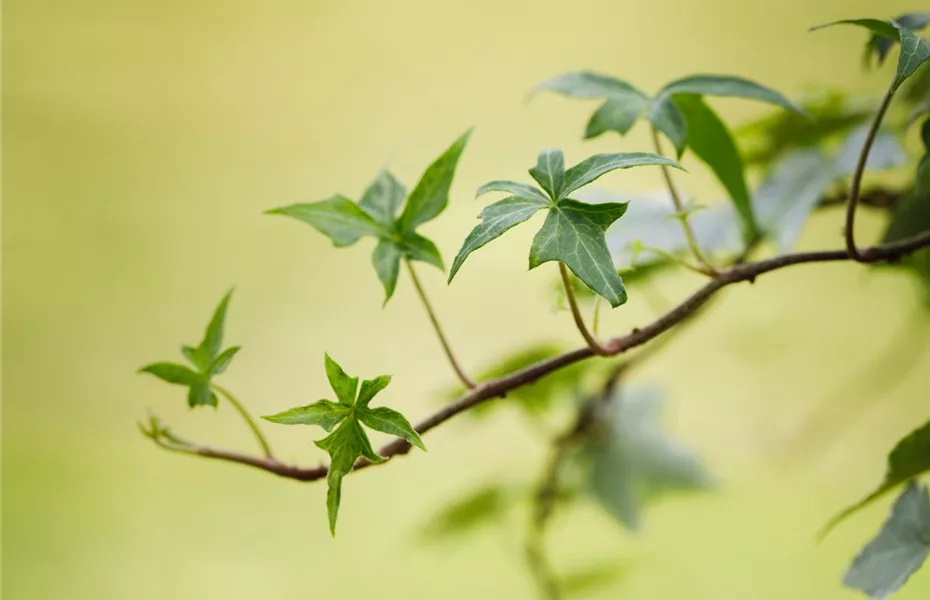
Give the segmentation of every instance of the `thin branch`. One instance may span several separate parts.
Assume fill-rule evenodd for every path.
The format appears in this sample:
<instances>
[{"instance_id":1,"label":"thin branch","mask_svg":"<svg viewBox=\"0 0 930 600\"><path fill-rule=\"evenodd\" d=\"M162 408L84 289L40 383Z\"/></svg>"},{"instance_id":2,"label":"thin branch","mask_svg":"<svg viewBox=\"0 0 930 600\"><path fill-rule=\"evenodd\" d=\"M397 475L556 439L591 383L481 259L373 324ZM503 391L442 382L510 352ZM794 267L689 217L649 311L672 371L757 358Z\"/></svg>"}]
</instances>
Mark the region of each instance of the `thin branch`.
<instances>
[{"instance_id":1,"label":"thin branch","mask_svg":"<svg viewBox=\"0 0 930 600\"><path fill-rule=\"evenodd\" d=\"M417 275L411 261L405 258L405 263L411 278L446 355L448 360L459 378L467 388L472 389L476 387L475 383L465 372L456 358L446 337L435 313L429 301Z\"/></svg>"},{"instance_id":2,"label":"thin branch","mask_svg":"<svg viewBox=\"0 0 930 600\"><path fill-rule=\"evenodd\" d=\"M847 250L853 259L859 262L867 262L864 256L856 246L854 229L856 210L860 192L861 181L866 168L868 157L882 121L894 95L895 87L893 83L886 92L871 124L862 147L857 164L850 183L849 197L848 197L844 232Z\"/></svg>"},{"instance_id":3,"label":"thin branch","mask_svg":"<svg viewBox=\"0 0 930 600\"><path fill-rule=\"evenodd\" d=\"M269 443L261 431L256 421L239 401L226 389L217 385L213 385L213 389L221 394L235 409L246 423L252 432L261 448L266 458L272 458L273 456Z\"/></svg>"},{"instance_id":4,"label":"thin branch","mask_svg":"<svg viewBox=\"0 0 930 600\"><path fill-rule=\"evenodd\" d=\"M847 250L830 250L783 255L755 262L739 264L723 271L677 306L642 328L633 329L629 334L616 337L608 341L614 355L623 353L653 340L688 318L703 306L720 290L730 285L745 281L754 282L759 275L799 264L856 260ZM443 407L416 425L415 429L422 435L459 414L487 401L504 396L510 391L532 383L548 374L595 355L590 347L586 346L544 360L504 376L482 382L455 401ZM325 478L328 467L302 468L283 464L273 459L254 457L233 452L195 445L184 452L256 467L283 477L303 481L310 481ZM859 253L863 262L895 261L922 248L930 248L930 231L900 241L867 248ZM379 455L388 458L409 453L411 446L408 441L397 438L379 449ZM355 466L355 471L378 463L360 460Z\"/></svg>"},{"instance_id":5,"label":"thin branch","mask_svg":"<svg viewBox=\"0 0 930 600\"><path fill-rule=\"evenodd\" d=\"M570 273L564 263L559 262L559 267L561 278L575 324L584 339L592 351L596 354L602 356L609 356L613 354L613 350L601 344L591 332L587 328L580 310L573 290L573 286Z\"/></svg>"},{"instance_id":6,"label":"thin branch","mask_svg":"<svg viewBox=\"0 0 930 600\"><path fill-rule=\"evenodd\" d=\"M662 174L676 210L680 215L680 221L690 249L701 266L701 272L712 276L716 275L717 271L710 263L704 254L699 245L693 230L684 211L684 206L672 179L670 169L664 165L660 165ZM654 146L657 154L663 155L661 142L658 130L654 127L651 128Z\"/></svg>"}]
</instances>

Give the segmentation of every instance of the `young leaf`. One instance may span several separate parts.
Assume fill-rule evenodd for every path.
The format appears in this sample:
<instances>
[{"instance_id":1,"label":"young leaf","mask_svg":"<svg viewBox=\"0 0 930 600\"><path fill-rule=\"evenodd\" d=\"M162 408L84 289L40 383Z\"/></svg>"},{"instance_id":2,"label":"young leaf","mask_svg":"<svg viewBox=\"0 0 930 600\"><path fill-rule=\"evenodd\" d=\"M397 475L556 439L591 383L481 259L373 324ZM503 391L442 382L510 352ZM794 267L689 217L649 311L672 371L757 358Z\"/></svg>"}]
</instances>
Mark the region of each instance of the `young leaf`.
<instances>
[{"instance_id":1,"label":"young leaf","mask_svg":"<svg viewBox=\"0 0 930 600\"><path fill-rule=\"evenodd\" d=\"M412 231L421 224L433 219L443 211L448 203L448 195L458 161L471 133L470 129L455 141L441 156L428 167L411 193L403 212L398 221L398 228L402 231Z\"/></svg>"},{"instance_id":2,"label":"young leaf","mask_svg":"<svg viewBox=\"0 0 930 600\"><path fill-rule=\"evenodd\" d=\"M600 416L606 431L606 438L590 443L585 453L591 462L590 486L593 494L603 507L629 529L637 529L643 504L664 492L704 488L711 486L711 479L695 456L687 449L667 437L658 420L661 406L661 391L651 388L643 388L618 393L607 413Z\"/></svg>"},{"instance_id":3,"label":"young leaf","mask_svg":"<svg viewBox=\"0 0 930 600\"><path fill-rule=\"evenodd\" d=\"M482 222L469 233L453 262L448 279L450 283L468 256L473 252L501 235L513 227L527 220L541 209L549 205L552 201L533 198L512 196L483 208L479 216Z\"/></svg>"},{"instance_id":4,"label":"young leaf","mask_svg":"<svg viewBox=\"0 0 930 600\"><path fill-rule=\"evenodd\" d=\"M823 531L824 535L845 518L871 503L899 485L930 470L930 420L922 426L898 442L888 457L888 465L884 480L878 488L859 502L844 510L830 521Z\"/></svg>"},{"instance_id":5,"label":"young leaf","mask_svg":"<svg viewBox=\"0 0 930 600\"><path fill-rule=\"evenodd\" d=\"M303 424L318 425L330 434L314 443L329 454L331 459L328 474L327 510L331 532L334 536L341 498L341 488L343 477L350 472L359 458L378 463L383 460L374 450L362 425L402 438L418 448L425 450L423 443L416 431L400 413L385 407L369 408L370 401L391 382L390 376L384 375L362 382L359 389L358 377L351 377L327 354L325 358L325 370L331 386L339 401L322 400L310 405L291 409L274 415L264 416L266 420L281 424Z\"/></svg>"},{"instance_id":6,"label":"young leaf","mask_svg":"<svg viewBox=\"0 0 930 600\"><path fill-rule=\"evenodd\" d=\"M343 196L334 196L329 199L313 203L296 204L267 211L267 214L287 216L309 224L332 240L335 247L343 247L352 245L365 236L381 237L384 233L382 226L372 217L349 199Z\"/></svg>"},{"instance_id":7,"label":"young leaf","mask_svg":"<svg viewBox=\"0 0 930 600\"><path fill-rule=\"evenodd\" d=\"M561 261L585 284L608 301L613 308L626 302L627 296L623 283L614 266L604 239L604 235L608 227L623 215L627 207L627 203L618 203L591 205L566 199L550 210L545 222L535 237L530 250L529 265L530 270L548 261Z\"/></svg>"},{"instance_id":8,"label":"young leaf","mask_svg":"<svg viewBox=\"0 0 930 600\"><path fill-rule=\"evenodd\" d=\"M742 221L745 241L753 240L758 234L758 227L753 211L752 203L744 177L744 165L739 152L728 130L722 121L700 96L692 94L680 94L675 97L674 103L684 116L687 127L691 150L704 162L709 166L728 193Z\"/></svg>"},{"instance_id":9,"label":"young leaf","mask_svg":"<svg viewBox=\"0 0 930 600\"><path fill-rule=\"evenodd\" d=\"M880 37L900 42L900 48L899 59L895 77L892 83L892 92L896 89L926 61L930 58L930 45L927 41L896 21L886 21L875 19L848 19L827 23L813 27L812 31L836 25L846 24L859 26L868 29Z\"/></svg>"},{"instance_id":10,"label":"young leaf","mask_svg":"<svg viewBox=\"0 0 930 600\"><path fill-rule=\"evenodd\" d=\"M864 591L873 600L885 600L898 590L922 565L930 554L930 496L926 487L911 481L895 503L888 519L877 536L865 546L855 559L843 579L844 586Z\"/></svg>"},{"instance_id":11,"label":"young leaf","mask_svg":"<svg viewBox=\"0 0 930 600\"><path fill-rule=\"evenodd\" d=\"M470 134L466 132L427 168L416 187L411 193L401 214L396 216L404 200L405 189L388 171L382 170L366 190L358 204L342 196L337 196L321 202L294 205L271 210L267 213L289 216L309 224L332 239L335 246L350 246L365 236L375 237L378 241L372 256L372 264L385 291L385 304L393 296L400 269L400 260L407 259L425 262L443 270L443 262L436 244L415 232L416 227L438 216L448 204L448 194L458 161Z\"/></svg>"},{"instance_id":12,"label":"young leaf","mask_svg":"<svg viewBox=\"0 0 930 600\"><path fill-rule=\"evenodd\" d=\"M196 367L196 371L185 366L170 362L154 363L141 368L139 372L153 375L167 382L188 387L187 401L191 408L202 405L217 406L219 400L212 391L211 380L213 376L223 373L228 367L236 353L241 349L238 345L221 352L224 333L226 315L232 292L230 289L224 296L216 308L206 329L203 340L197 347L182 346L182 354Z\"/></svg>"},{"instance_id":13,"label":"young leaf","mask_svg":"<svg viewBox=\"0 0 930 600\"><path fill-rule=\"evenodd\" d=\"M549 197L536 188L510 181L494 181L479 188L478 194L494 191L503 191L515 194L486 208L481 214L482 222L467 237L453 264L449 280L456 274L464 261L471 253L527 219L541 209L550 211L546 220L535 237L530 250L529 265L530 270L548 261L560 261L570 268L585 285L604 297L615 307L627 301L623 283L612 262L604 240L605 230L625 212L626 203L617 203L590 205L571 199L567 196L610 171L645 165L665 165L683 169L677 162L654 154L642 153L597 154L566 170L561 150L544 150L538 157L537 164L529 173L545 190Z\"/></svg>"}]
</instances>

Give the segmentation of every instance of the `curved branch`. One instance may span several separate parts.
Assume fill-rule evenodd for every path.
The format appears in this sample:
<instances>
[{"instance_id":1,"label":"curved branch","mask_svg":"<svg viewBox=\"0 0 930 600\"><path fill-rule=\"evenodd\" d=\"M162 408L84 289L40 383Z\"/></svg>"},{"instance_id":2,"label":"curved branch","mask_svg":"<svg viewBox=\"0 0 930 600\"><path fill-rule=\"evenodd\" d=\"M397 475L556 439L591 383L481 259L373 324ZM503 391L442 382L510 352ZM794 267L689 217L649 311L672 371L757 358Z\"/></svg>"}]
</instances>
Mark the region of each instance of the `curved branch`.
<instances>
[{"instance_id":1,"label":"curved branch","mask_svg":"<svg viewBox=\"0 0 930 600\"><path fill-rule=\"evenodd\" d=\"M923 248L930 248L930 231L900 241L859 250L857 257L847 250L834 250L789 254L749 263L738 264L723 271L681 303L648 325L633 330L628 334L612 338L607 343L613 355L620 354L655 339L692 315L720 290L732 284L746 281L753 282L760 275L797 264L854 260L861 262L892 262ZM459 398L418 423L415 428L421 435L462 413L482 403L505 395L510 391L532 383L550 373L596 355L590 347L586 346L544 360L504 376L482 382ZM300 481L312 481L324 478L327 473L327 466L305 468L283 464L274 459L257 457L194 444L180 446L164 443L153 437L154 441L167 449L254 467L283 477ZM384 459L408 453L412 446L405 440L398 438L380 448L379 453ZM355 471L378 463L360 460L355 466Z\"/></svg>"}]
</instances>

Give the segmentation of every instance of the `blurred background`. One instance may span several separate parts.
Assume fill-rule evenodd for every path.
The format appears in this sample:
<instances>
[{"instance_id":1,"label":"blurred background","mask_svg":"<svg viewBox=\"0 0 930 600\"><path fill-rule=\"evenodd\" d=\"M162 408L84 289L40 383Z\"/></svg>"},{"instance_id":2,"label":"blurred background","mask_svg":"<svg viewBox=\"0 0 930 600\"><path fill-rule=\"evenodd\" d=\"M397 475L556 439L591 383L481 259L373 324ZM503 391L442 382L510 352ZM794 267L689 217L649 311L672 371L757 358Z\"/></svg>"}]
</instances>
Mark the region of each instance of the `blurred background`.
<instances>
[{"instance_id":1,"label":"blurred background","mask_svg":"<svg viewBox=\"0 0 930 600\"><path fill-rule=\"evenodd\" d=\"M187 411L182 390L134 374L146 362L180 359L180 343L197 343L216 301L235 283L225 339L244 348L223 381L258 415L328 397L321 361L327 350L353 375L395 374L381 400L417 421L444 401L455 382L404 273L387 308L370 265L370 241L342 251L305 225L261 215L264 209L341 193L356 198L382 165L412 187L425 166L468 126L477 128L459 166L448 211L424 228L450 262L484 202L473 200L473 189L493 178L523 179L541 147L562 146L571 164L594 152L648 150L648 129L580 142L590 105L545 95L523 103L532 85L564 71L588 69L617 75L650 92L676 77L701 71L747 76L791 95L814 83L877 95L889 75L861 72L862 31L806 32L812 24L847 17L889 17L915 7L901 1L787 0L774 8L724 0L648 2L518 2L332 1L6 1L4 36L3 405L3 593L8 600L160 598L535 598L521 553L525 514L450 541L423 543L419 531L441 506L490 480L533 482L547 450L542 437L514 410L500 410L492 420L462 418L427 435L428 450L346 479L337 539L327 532L323 483L299 484L250 469L165 453L140 435L135 423L153 408L183 436L249 450L253 442L231 409ZM930 323L914 284L899 273L834 264L799 267L731 288L709 313L636 374L636 380L667 387L667 427L699 453L721 484L712 492L669 499L650 508L637 535L626 532L590 503L557 518L550 545L561 567L615 560L620 576L590 598L856 598L838 583L847 563L881 523L891 500L879 501L817 545L813 536L826 519L879 481L890 446L929 415L930 357L924 351ZM553 268L526 272L525 252L534 228L525 226L471 257L451 288L440 271L421 265L421 277L464 364L475 372L536 339L572 347L581 343L568 315L553 311ZM317 430L263 424L282 458L310 465L324 457L313 445ZM642 169L606 176L597 186L615 193L650 193L660 186L657 170ZM805 229L800 248L840 247L840 214L824 210ZM631 302L606 316L602 330L621 332L654 318L653 308L631 287ZM723 196L710 174L691 159L687 187L701 200ZM701 281L680 273L657 281L662 296L676 302ZM766 113L759 104L715 101L731 124ZM903 372L871 367L891 343L915 366ZM924 569L901 591L900 600L927 597L930 569ZM861 239L876 239L885 217L863 216ZM803 425L823 413L813 435Z\"/></svg>"}]
</instances>

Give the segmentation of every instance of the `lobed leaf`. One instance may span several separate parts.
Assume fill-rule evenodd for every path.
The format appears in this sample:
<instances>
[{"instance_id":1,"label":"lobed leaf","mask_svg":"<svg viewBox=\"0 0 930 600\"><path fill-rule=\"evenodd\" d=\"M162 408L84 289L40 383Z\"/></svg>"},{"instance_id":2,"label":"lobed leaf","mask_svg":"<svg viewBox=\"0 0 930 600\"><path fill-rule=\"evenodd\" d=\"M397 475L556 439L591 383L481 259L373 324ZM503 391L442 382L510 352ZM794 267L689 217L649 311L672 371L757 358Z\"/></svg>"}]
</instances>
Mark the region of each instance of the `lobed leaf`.
<instances>
[{"instance_id":1,"label":"lobed leaf","mask_svg":"<svg viewBox=\"0 0 930 600\"><path fill-rule=\"evenodd\" d=\"M685 170L678 162L652 153L637 152L631 153L597 154L586 159L565 171L561 189L558 199L567 198L569 194L594 181L608 172L619 169L625 169L638 166L657 165L670 166L681 170Z\"/></svg>"},{"instance_id":2,"label":"lobed leaf","mask_svg":"<svg viewBox=\"0 0 930 600\"><path fill-rule=\"evenodd\" d=\"M390 375L381 375L372 380L363 380L356 403L357 408L362 409L367 408L370 402L375 396L389 385L392 379Z\"/></svg>"},{"instance_id":3,"label":"lobed leaf","mask_svg":"<svg viewBox=\"0 0 930 600\"><path fill-rule=\"evenodd\" d=\"M666 135L676 149L676 156L680 159L687 145L687 131L684 117L669 97L655 99L650 105L647 113L647 117L654 128Z\"/></svg>"},{"instance_id":4,"label":"lobed leaf","mask_svg":"<svg viewBox=\"0 0 930 600\"><path fill-rule=\"evenodd\" d=\"M359 420L372 429L402 438L418 448L425 451L426 449L419 435L410 423L402 414L387 407L376 407L359 413Z\"/></svg>"},{"instance_id":5,"label":"lobed leaf","mask_svg":"<svg viewBox=\"0 0 930 600\"><path fill-rule=\"evenodd\" d=\"M353 406L356 400L358 385L358 378L348 376L339 364L334 361L328 354L325 354L325 371L331 387L335 393L340 404L347 406Z\"/></svg>"},{"instance_id":6,"label":"lobed leaf","mask_svg":"<svg viewBox=\"0 0 930 600\"><path fill-rule=\"evenodd\" d=\"M552 201L544 192L533 186L512 181L499 180L490 182L481 186L476 193L476 197L495 191L508 193L518 197L539 201L545 204L551 204Z\"/></svg>"},{"instance_id":7,"label":"lobed leaf","mask_svg":"<svg viewBox=\"0 0 930 600\"><path fill-rule=\"evenodd\" d=\"M444 271L443 261L439 251L435 244L430 240L414 232L405 232L400 242L406 255L412 260L416 260L430 264Z\"/></svg>"},{"instance_id":8,"label":"lobed leaf","mask_svg":"<svg viewBox=\"0 0 930 600\"><path fill-rule=\"evenodd\" d=\"M229 348L228 348L217 356L210 365L209 371L211 375L218 375L224 373L234 357L242 347L238 346L234 346Z\"/></svg>"},{"instance_id":9,"label":"lobed leaf","mask_svg":"<svg viewBox=\"0 0 930 600\"><path fill-rule=\"evenodd\" d=\"M327 510L331 534L334 536L341 498L342 478L351 471L357 458L363 456L374 463L384 460L374 452L367 435L355 419L346 419L331 434L314 443L320 448L330 454L331 460L327 476L328 489L327 494Z\"/></svg>"},{"instance_id":10,"label":"lobed leaf","mask_svg":"<svg viewBox=\"0 0 930 600\"><path fill-rule=\"evenodd\" d=\"M621 135L627 134L635 123L643 113L648 105L648 99L643 97L624 101L610 99L606 101L593 113L586 126L584 139L593 139L609 131L615 131Z\"/></svg>"},{"instance_id":11,"label":"lobed leaf","mask_svg":"<svg viewBox=\"0 0 930 600\"><path fill-rule=\"evenodd\" d=\"M744 78L732 76L712 75L693 75L669 83L656 95L657 101L680 94L689 94L736 97L756 100L769 103L803 115L804 111L777 91L771 89Z\"/></svg>"},{"instance_id":12,"label":"lobed leaf","mask_svg":"<svg viewBox=\"0 0 930 600\"><path fill-rule=\"evenodd\" d=\"M883 35L873 34L866 45L866 58L874 52L877 58L878 64L882 64L893 46L894 40ZM893 20L903 27L911 31L918 31L924 28L930 21L930 13L906 13L897 17Z\"/></svg>"},{"instance_id":13,"label":"lobed leaf","mask_svg":"<svg viewBox=\"0 0 930 600\"><path fill-rule=\"evenodd\" d=\"M262 418L274 423L291 425L296 424L316 425L321 427L329 433L337 424L347 417L351 409L343 404L335 403L328 400L321 400L315 403L301 407L296 407L273 415L263 416Z\"/></svg>"},{"instance_id":14,"label":"lobed leaf","mask_svg":"<svg viewBox=\"0 0 930 600\"><path fill-rule=\"evenodd\" d=\"M350 246L365 236L380 237L384 232L383 228L375 219L346 197L337 195L323 201L312 203L296 204L270 210L265 214L282 215L287 216L309 224L323 234L330 238L336 247Z\"/></svg>"},{"instance_id":15,"label":"lobed leaf","mask_svg":"<svg viewBox=\"0 0 930 600\"><path fill-rule=\"evenodd\" d=\"M148 364L140 369L138 373L148 373L166 382L181 385L190 386L199 384L203 378L201 374L197 373L185 366L176 363L166 362Z\"/></svg>"},{"instance_id":16,"label":"lobed leaf","mask_svg":"<svg viewBox=\"0 0 930 600\"><path fill-rule=\"evenodd\" d=\"M552 200L556 200L560 197L562 189L565 171L564 164L564 156L561 150L557 149L546 149L539 153L536 166L530 169L529 173L549 195Z\"/></svg>"},{"instance_id":17,"label":"lobed leaf","mask_svg":"<svg viewBox=\"0 0 930 600\"><path fill-rule=\"evenodd\" d=\"M535 87L535 91L550 91L560 93L567 96L577 98L611 98L621 100L633 97L640 97L645 99L645 94L626 82L612 77L589 72L575 72L560 75L545 81Z\"/></svg>"},{"instance_id":18,"label":"lobed leaf","mask_svg":"<svg viewBox=\"0 0 930 600\"><path fill-rule=\"evenodd\" d=\"M856 557L843 579L844 586L864 591L873 600L884 600L900 589L907 579L921 567L930 553L930 496L926 487L911 481L895 503L889 517L876 537L866 545Z\"/></svg>"},{"instance_id":19,"label":"lobed leaf","mask_svg":"<svg viewBox=\"0 0 930 600\"><path fill-rule=\"evenodd\" d=\"M395 241L387 238L381 238L376 246L372 255L372 263L377 275L385 290L385 305L392 296L395 290L400 268L400 262L404 255L404 249L398 245Z\"/></svg>"},{"instance_id":20,"label":"lobed leaf","mask_svg":"<svg viewBox=\"0 0 930 600\"><path fill-rule=\"evenodd\" d=\"M459 159L471 134L471 129L461 136L438 158L427 168L408 198L406 205L398 221L398 227L400 231L405 232L413 231L418 226L437 217L447 207L449 191Z\"/></svg>"},{"instance_id":21,"label":"lobed leaf","mask_svg":"<svg viewBox=\"0 0 930 600\"><path fill-rule=\"evenodd\" d=\"M363 194L359 202L359 207L366 212L386 229L390 230L393 226L396 219L397 213L403 203L406 193L404 186L387 170L382 170Z\"/></svg>"}]
</instances>

